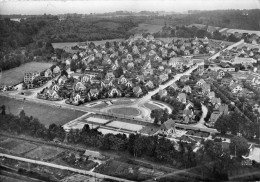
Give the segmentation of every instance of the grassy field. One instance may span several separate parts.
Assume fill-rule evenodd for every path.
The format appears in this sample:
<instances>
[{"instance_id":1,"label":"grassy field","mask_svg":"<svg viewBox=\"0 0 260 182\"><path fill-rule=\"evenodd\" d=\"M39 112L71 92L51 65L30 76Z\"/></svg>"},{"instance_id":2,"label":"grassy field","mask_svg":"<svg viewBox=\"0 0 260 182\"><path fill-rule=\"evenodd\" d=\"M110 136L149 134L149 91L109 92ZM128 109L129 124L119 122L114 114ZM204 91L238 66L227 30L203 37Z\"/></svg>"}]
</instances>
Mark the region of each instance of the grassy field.
<instances>
[{"instance_id":1,"label":"grassy field","mask_svg":"<svg viewBox=\"0 0 260 182\"><path fill-rule=\"evenodd\" d=\"M18 67L8 70L2 72L2 77L0 77L0 86L5 85L14 85L19 83L23 81L24 74L25 72L34 71L42 71L52 66L52 64L51 63L35 62L32 62L24 64L19 67Z\"/></svg>"},{"instance_id":2,"label":"grassy field","mask_svg":"<svg viewBox=\"0 0 260 182\"><path fill-rule=\"evenodd\" d=\"M18 115L22 109L25 111L26 115L35 117L36 118L47 127L51 124L54 123L58 125L62 125L85 114L85 112L67 109L55 107L56 106L49 106L45 104L41 104L33 102L18 100L6 97L0 96L0 104L2 105L6 105L6 111L7 113L11 113L15 115Z\"/></svg>"},{"instance_id":3,"label":"grassy field","mask_svg":"<svg viewBox=\"0 0 260 182\"><path fill-rule=\"evenodd\" d=\"M162 108L158 106L153 104L147 103L145 103L144 106L149 109L151 110L160 109Z\"/></svg>"},{"instance_id":4,"label":"grassy field","mask_svg":"<svg viewBox=\"0 0 260 182\"><path fill-rule=\"evenodd\" d=\"M134 34L137 33L144 33L148 32L150 33L154 33L158 32L162 30L163 25L151 24L140 23L138 26L139 27L136 27L128 31Z\"/></svg>"},{"instance_id":5,"label":"grassy field","mask_svg":"<svg viewBox=\"0 0 260 182\"><path fill-rule=\"evenodd\" d=\"M31 158L36 159L46 160L54 158L56 156L62 152L63 152L63 150L59 148L46 146L43 146L39 147L31 151L24 156Z\"/></svg>"}]
</instances>

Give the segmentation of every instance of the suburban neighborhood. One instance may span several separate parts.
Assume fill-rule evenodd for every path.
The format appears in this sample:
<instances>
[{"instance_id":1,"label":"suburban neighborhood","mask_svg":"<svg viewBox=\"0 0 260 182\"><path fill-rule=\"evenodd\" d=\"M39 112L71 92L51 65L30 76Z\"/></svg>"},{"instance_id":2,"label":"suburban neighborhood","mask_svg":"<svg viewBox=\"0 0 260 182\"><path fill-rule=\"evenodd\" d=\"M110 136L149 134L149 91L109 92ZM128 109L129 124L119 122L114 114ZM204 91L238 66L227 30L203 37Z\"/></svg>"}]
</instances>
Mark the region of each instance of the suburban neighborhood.
<instances>
[{"instance_id":1,"label":"suburban neighborhood","mask_svg":"<svg viewBox=\"0 0 260 182\"><path fill-rule=\"evenodd\" d=\"M54 43L38 41L34 44L38 47L31 56L27 46L19 49L23 55L23 65L16 67L10 64L10 69L0 69L0 123L2 127L0 134L0 166L1 170L0 181L10 181L14 179L26 181L150 181L255 181L260 180L260 40L258 31L227 28L200 23L193 23L181 26L170 24L168 20L171 15L145 14L149 12L141 12L145 15L136 15L126 23L118 28L118 33L128 26L134 26L132 21L138 17L147 21L154 21L161 17L165 23L152 32L140 30L125 34L125 39L97 39L66 43L62 42ZM63 23L75 19L90 18L86 16L69 15L67 19L60 15L54 16L45 14L42 21L28 17L30 21L38 22L36 26L45 26L46 22L51 21ZM102 18L116 18L112 21L126 21L124 17L126 12L121 11L118 16L107 14L89 14L91 21L104 23ZM186 17L197 16L197 12L190 11ZM54 48L56 44L67 45L62 48ZM29 63L24 61L29 57L35 61ZM26 19L9 21L23 23ZM247 11L241 11L243 16L248 16ZM175 21L183 21L181 16ZM77 35L69 34L69 39ZM5 62L11 54L4 57ZM200 22L207 21L201 17ZM105 31L113 31L106 27Z\"/></svg>"}]
</instances>

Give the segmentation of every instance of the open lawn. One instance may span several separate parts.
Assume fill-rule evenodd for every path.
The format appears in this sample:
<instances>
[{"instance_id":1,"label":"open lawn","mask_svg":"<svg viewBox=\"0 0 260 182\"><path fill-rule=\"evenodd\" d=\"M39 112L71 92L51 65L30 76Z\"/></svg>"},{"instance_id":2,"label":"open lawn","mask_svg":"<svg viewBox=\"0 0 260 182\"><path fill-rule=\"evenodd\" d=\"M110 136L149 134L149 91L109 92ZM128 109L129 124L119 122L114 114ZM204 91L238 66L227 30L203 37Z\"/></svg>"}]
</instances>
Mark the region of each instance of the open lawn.
<instances>
[{"instance_id":1,"label":"open lawn","mask_svg":"<svg viewBox=\"0 0 260 182\"><path fill-rule=\"evenodd\" d=\"M151 110L160 109L162 108L154 104L149 103L145 103L144 106L147 108Z\"/></svg>"},{"instance_id":2,"label":"open lawn","mask_svg":"<svg viewBox=\"0 0 260 182\"><path fill-rule=\"evenodd\" d=\"M46 160L53 158L62 152L63 152L63 150L59 148L46 146L43 146L39 147L31 151L24 156L35 159Z\"/></svg>"},{"instance_id":3,"label":"open lawn","mask_svg":"<svg viewBox=\"0 0 260 182\"><path fill-rule=\"evenodd\" d=\"M7 114L11 113L15 115L18 115L22 109L25 111L26 115L35 117L36 118L47 127L51 124L54 123L58 125L62 125L85 114L84 112L80 111L73 110L61 108L53 106L49 106L45 104L42 104L33 102L18 100L11 98L0 96L0 101L1 105L5 105Z\"/></svg>"},{"instance_id":4,"label":"open lawn","mask_svg":"<svg viewBox=\"0 0 260 182\"><path fill-rule=\"evenodd\" d=\"M8 70L2 72L2 77L0 81L0 86L5 85L6 85L10 86L15 85L23 81L24 74L25 72L36 71L40 72L43 71L52 66L52 64L51 63L37 62L29 62L31 63L27 63L15 68Z\"/></svg>"},{"instance_id":5,"label":"open lawn","mask_svg":"<svg viewBox=\"0 0 260 182\"><path fill-rule=\"evenodd\" d=\"M137 33L145 33L143 32L155 33L161 31L162 31L162 29L163 25L149 24L141 23L137 26L139 27L136 27L128 31L134 34Z\"/></svg>"}]
</instances>

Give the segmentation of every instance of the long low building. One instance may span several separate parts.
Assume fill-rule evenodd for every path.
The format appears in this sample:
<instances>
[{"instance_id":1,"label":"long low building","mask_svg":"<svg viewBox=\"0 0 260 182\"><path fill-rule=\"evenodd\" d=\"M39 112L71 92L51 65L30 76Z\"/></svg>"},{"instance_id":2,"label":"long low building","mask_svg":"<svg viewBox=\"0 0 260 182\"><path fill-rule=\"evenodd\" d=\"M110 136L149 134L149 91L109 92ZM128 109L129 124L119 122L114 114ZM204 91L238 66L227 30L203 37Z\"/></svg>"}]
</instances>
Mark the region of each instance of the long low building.
<instances>
[{"instance_id":1,"label":"long low building","mask_svg":"<svg viewBox=\"0 0 260 182\"><path fill-rule=\"evenodd\" d=\"M255 63L258 61L252 58L240 57L235 57L235 58L230 60L231 63L234 64L241 64L245 65Z\"/></svg>"}]
</instances>

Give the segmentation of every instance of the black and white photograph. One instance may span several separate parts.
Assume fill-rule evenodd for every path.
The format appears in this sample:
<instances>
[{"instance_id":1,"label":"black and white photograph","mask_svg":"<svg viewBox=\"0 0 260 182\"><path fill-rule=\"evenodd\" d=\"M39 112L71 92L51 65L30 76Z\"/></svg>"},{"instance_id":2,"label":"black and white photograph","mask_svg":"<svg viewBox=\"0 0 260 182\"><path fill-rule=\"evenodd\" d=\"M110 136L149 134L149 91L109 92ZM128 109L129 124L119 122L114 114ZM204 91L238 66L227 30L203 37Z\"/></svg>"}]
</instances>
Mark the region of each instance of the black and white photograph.
<instances>
[{"instance_id":1,"label":"black and white photograph","mask_svg":"<svg viewBox=\"0 0 260 182\"><path fill-rule=\"evenodd\" d=\"M0 0L0 182L171 182L260 181L260 0Z\"/></svg>"}]
</instances>

